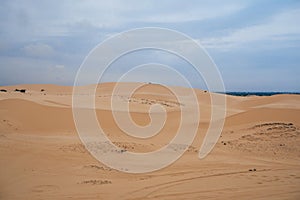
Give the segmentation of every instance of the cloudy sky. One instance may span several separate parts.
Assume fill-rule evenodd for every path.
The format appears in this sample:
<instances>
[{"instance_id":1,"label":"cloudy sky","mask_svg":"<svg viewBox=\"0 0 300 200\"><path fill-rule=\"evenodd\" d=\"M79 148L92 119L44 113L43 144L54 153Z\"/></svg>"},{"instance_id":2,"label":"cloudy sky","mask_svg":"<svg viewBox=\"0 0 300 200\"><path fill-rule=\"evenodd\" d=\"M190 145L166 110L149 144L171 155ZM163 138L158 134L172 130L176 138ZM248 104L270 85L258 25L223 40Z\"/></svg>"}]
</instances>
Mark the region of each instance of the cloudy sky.
<instances>
[{"instance_id":1,"label":"cloudy sky","mask_svg":"<svg viewBox=\"0 0 300 200\"><path fill-rule=\"evenodd\" d=\"M22 84L29 83L47 83L65 85L72 85L78 69L86 56L98 44L108 38L120 32L135 28L150 27L159 27L173 29L189 36L201 44L206 50L219 68L227 91L300 91L300 28L299 24L300 14L300 1L296 0L254 0L200 1L160 0L96 1L67 1L56 0L48 1L25 1L3 0L0 3L0 85ZM172 59L163 52L158 59L157 52L150 52L150 57L144 52L128 58L124 58L124 62L117 62L113 65L116 72L121 65L133 65L137 60L148 62L153 58L157 59L153 61L158 62L163 58L171 60L170 65L174 65L187 73L187 78L194 82L194 77L189 77L188 68L184 63L176 58ZM201 87L200 84L195 83L194 87Z\"/></svg>"}]
</instances>

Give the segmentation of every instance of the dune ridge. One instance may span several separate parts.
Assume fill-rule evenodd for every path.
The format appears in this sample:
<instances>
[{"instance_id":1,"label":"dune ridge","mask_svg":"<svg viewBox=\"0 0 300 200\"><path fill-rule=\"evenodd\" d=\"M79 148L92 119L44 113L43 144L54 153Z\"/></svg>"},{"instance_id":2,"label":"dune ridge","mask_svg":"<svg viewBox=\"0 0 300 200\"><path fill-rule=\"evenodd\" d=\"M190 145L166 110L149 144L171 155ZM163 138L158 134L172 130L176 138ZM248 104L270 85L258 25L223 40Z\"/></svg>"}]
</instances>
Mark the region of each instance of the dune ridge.
<instances>
[{"instance_id":1,"label":"dune ridge","mask_svg":"<svg viewBox=\"0 0 300 200\"><path fill-rule=\"evenodd\" d=\"M73 88L69 86L47 85L18 85L14 86L1 86L0 89L7 92L0 92L0 199L7 199L160 199L198 199L202 198L225 199L233 198L244 199L254 198L267 199L300 199L300 193L300 105L300 95L277 95L265 97L252 96L248 97L226 96L226 112L225 125L221 135L213 151L203 160L198 159L199 150L210 122L211 114L211 104L210 95L219 95L195 89L200 111L200 122L195 140L182 157L170 166L158 171L144 174L127 174L114 170L95 160L81 142L76 131L72 113L72 94ZM191 89L179 88L180 94L186 102L181 102L164 87L157 84L146 84L129 97L126 93L115 96L116 112L126 114L126 105L130 110L130 115L135 123L141 126L145 126L150 123L149 109L155 105L162 107L167 112L167 121L159 134L148 139L133 138L125 133L118 127L113 119L111 108L112 91L116 83L104 83L98 85L95 95L95 102L96 114L108 137L116 145L125 151L140 152L151 152L164 146L173 138L178 128L180 120L180 108L184 106L189 107L191 103L187 95ZM92 86L81 86L83 90L82 97L91 93ZM131 87L142 83L122 83L124 87ZM172 147L178 150L183 147L179 144ZM26 89L25 93L18 92L14 89ZM153 114L161 115L161 109ZM191 125L185 124L186 128Z\"/></svg>"}]
</instances>

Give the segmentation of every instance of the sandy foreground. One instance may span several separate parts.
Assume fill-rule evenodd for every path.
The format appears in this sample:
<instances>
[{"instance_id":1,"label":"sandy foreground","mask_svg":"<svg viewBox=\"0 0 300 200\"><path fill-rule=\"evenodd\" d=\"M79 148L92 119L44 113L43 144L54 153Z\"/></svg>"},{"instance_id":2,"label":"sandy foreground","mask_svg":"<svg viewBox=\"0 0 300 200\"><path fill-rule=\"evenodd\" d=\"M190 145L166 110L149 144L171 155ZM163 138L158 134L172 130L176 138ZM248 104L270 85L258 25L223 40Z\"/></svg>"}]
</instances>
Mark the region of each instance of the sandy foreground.
<instances>
[{"instance_id":1,"label":"sandy foreground","mask_svg":"<svg viewBox=\"0 0 300 200\"><path fill-rule=\"evenodd\" d=\"M121 172L110 168L95 159L85 148L78 136L73 119L72 110L72 87L51 85L19 85L2 87L8 92L0 92L0 199L233 199L300 199L300 95L277 95L269 97L242 97L226 96L227 104L227 114L222 134L212 152L201 161L198 157L198 153L210 121L210 93L195 89L201 114L199 126L195 140L181 158L171 165L163 169L151 173L133 174ZM154 84L148 84L142 87L132 96L121 95L116 98L117 104L116 112L123 112L124 107L129 103L132 118L139 126L145 126L151 121L148 112L152 105L158 104L165 108L167 115L167 120L164 127L159 134L148 139L142 139L134 138L123 133L114 122L110 106L113 83L106 83L98 86L96 94L96 112L100 123L109 138L114 144L127 151L140 152L151 152L164 146L173 138L180 120L180 106L190 106L179 101L164 87ZM15 92L14 89L26 89L26 93ZM181 88L183 97L188 89ZM135 83L122 83L129 86ZM87 92L90 86L86 86Z\"/></svg>"}]
</instances>

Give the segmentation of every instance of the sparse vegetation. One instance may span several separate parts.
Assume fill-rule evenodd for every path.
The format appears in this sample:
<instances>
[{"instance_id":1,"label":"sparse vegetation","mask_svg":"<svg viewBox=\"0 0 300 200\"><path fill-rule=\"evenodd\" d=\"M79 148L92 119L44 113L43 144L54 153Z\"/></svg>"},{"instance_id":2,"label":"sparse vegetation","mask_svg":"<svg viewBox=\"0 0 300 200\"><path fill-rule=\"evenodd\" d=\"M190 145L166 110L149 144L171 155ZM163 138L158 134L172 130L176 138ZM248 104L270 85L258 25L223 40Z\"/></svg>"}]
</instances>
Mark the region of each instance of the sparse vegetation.
<instances>
[{"instance_id":1,"label":"sparse vegetation","mask_svg":"<svg viewBox=\"0 0 300 200\"><path fill-rule=\"evenodd\" d=\"M19 92L24 93L26 92L26 89L15 89L15 92Z\"/></svg>"}]
</instances>

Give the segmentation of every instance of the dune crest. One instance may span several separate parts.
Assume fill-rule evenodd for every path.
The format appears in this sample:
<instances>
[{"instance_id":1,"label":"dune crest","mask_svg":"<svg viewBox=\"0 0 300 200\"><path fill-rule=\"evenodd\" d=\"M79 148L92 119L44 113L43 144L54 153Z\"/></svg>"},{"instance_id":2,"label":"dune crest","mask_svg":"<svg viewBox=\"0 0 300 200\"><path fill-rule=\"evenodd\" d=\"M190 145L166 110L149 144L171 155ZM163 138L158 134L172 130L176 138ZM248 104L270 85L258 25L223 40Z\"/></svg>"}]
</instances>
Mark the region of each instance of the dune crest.
<instances>
[{"instance_id":1,"label":"dune crest","mask_svg":"<svg viewBox=\"0 0 300 200\"><path fill-rule=\"evenodd\" d=\"M210 95L219 95L195 89L200 113L200 121L195 139L181 158L171 165L161 170L143 174L126 174L110 168L94 158L81 142L76 131L72 111L72 87L53 85L19 85L15 86L1 86L0 99L0 199L7 199L134 199L187 199L214 198L225 199L237 197L241 199L257 198L268 199L298 199L300 195L300 117L300 95L278 95L267 97L239 97L226 95L226 118L222 134L212 152L203 160L198 159L199 149L211 121L211 104ZM104 83L98 85L95 95L95 113L108 138L123 151L113 153L121 154L126 151L138 153L152 152L165 146L174 136L179 127L182 107L188 108L192 107L188 92L193 89L176 87L184 101L180 101L166 88L156 84L148 84L138 90L130 97L126 92L113 97L115 113L126 114L127 105L133 122L142 127L151 124L150 110L155 106L160 107L152 112L154 118L166 113L166 122L158 134L146 139L132 137L119 128L114 120L112 112L112 93L115 83ZM82 97L91 94L91 86L82 86ZM172 145L172 151L179 151L187 147L180 144ZM140 83L122 83L124 87L133 87ZM187 129L196 122L191 119L185 125ZM15 91L15 89L26 89L25 93ZM216 109L225 109L218 105L214 105ZM87 124L86 130L92 132Z\"/></svg>"}]
</instances>

